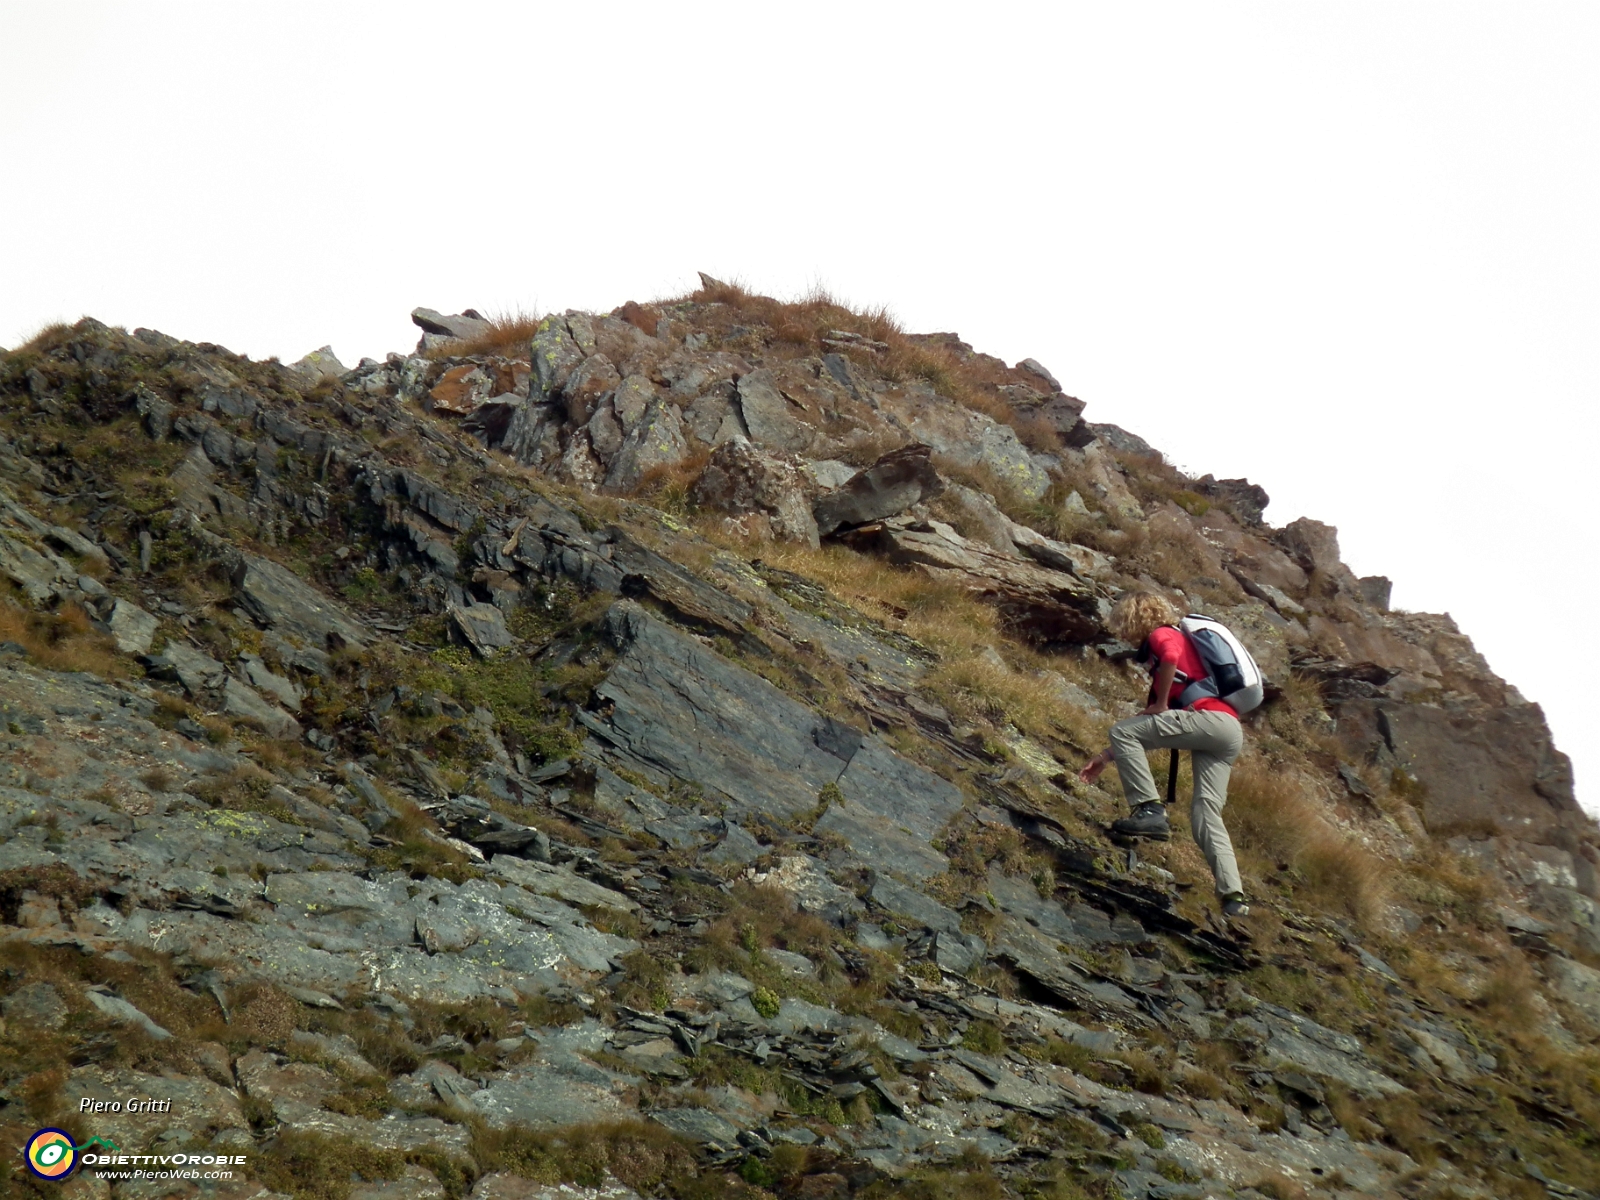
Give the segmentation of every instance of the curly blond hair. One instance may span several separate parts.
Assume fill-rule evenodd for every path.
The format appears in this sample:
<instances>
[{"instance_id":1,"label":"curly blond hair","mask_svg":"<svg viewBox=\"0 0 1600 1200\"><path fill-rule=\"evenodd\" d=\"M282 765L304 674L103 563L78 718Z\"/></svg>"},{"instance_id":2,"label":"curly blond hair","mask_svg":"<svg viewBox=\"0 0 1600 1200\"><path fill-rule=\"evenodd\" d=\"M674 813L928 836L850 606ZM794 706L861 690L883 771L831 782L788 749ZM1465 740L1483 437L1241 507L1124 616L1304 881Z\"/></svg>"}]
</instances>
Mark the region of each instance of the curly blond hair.
<instances>
[{"instance_id":1,"label":"curly blond hair","mask_svg":"<svg viewBox=\"0 0 1600 1200\"><path fill-rule=\"evenodd\" d=\"M1119 640L1134 646L1140 646L1154 629L1166 625L1176 625L1182 616L1181 612L1163 596L1149 591L1134 591L1126 594L1118 601L1108 621L1109 628Z\"/></svg>"}]
</instances>

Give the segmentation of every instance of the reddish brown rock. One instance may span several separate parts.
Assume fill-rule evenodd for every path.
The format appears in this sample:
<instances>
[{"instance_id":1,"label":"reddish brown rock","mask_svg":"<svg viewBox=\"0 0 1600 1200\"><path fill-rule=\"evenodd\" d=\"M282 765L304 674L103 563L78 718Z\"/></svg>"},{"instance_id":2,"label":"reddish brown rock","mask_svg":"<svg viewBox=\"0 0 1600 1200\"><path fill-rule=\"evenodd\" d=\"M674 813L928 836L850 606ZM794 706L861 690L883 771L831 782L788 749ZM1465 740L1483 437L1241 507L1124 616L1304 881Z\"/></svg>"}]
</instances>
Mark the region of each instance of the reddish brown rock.
<instances>
[{"instance_id":1,"label":"reddish brown rock","mask_svg":"<svg viewBox=\"0 0 1600 1200\"><path fill-rule=\"evenodd\" d=\"M447 370L428 393L430 410L457 415L470 414L488 399L494 383L481 368L472 364L463 364Z\"/></svg>"},{"instance_id":2,"label":"reddish brown rock","mask_svg":"<svg viewBox=\"0 0 1600 1200\"><path fill-rule=\"evenodd\" d=\"M633 325L648 336L656 337L660 313L653 308L647 307L630 300L615 311L615 316Z\"/></svg>"},{"instance_id":3,"label":"reddish brown rock","mask_svg":"<svg viewBox=\"0 0 1600 1200\"><path fill-rule=\"evenodd\" d=\"M1308 518L1300 518L1274 533L1274 540L1309 575L1315 576L1323 581L1322 592L1327 595L1342 593L1361 598L1360 588L1353 574L1341 561L1336 527Z\"/></svg>"},{"instance_id":4,"label":"reddish brown rock","mask_svg":"<svg viewBox=\"0 0 1600 1200\"><path fill-rule=\"evenodd\" d=\"M1257 584L1275 588L1292 597L1304 597L1309 583L1306 572L1278 546L1255 534L1245 530L1225 512L1214 507L1196 519L1196 524L1210 543L1221 551L1226 565L1237 575L1243 576Z\"/></svg>"}]
</instances>

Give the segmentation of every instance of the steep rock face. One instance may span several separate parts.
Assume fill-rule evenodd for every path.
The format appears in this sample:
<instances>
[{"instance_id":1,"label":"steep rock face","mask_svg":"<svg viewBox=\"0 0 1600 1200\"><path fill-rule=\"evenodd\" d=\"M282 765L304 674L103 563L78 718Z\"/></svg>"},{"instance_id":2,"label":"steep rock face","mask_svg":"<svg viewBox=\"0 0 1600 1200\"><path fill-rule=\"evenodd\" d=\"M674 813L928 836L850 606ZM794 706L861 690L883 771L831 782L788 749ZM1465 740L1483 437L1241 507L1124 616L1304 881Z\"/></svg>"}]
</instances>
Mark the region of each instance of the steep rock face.
<instances>
[{"instance_id":1,"label":"steep rock face","mask_svg":"<svg viewBox=\"0 0 1600 1200\"><path fill-rule=\"evenodd\" d=\"M1574 796L1570 760L1554 746L1537 704L1495 708L1469 700L1447 704L1396 704L1375 700L1348 700L1337 706L1341 739L1379 764L1408 772L1427 784L1421 811L1429 829L1444 837L1461 830L1480 830L1540 844L1589 824Z\"/></svg>"},{"instance_id":2,"label":"steep rock face","mask_svg":"<svg viewBox=\"0 0 1600 1200\"><path fill-rule=\"evenodd\" d=\"M1388 613L1385 589L1343 570L1329 526L1264 527L1265 496L1245 481L1185 480L1131 434L1082 422L1082 407L1035 361L1010 368L958 341L823 324L810 342L714 280L697 300L545 319L526 346L452 357L494 333L419 310L428 352L330 375L84 322L5 358L0 378L0 570L15 583L0 668L0 977L0 1126L25 1134L75 1100L163 1083L188 1109L117 1124L132 1147L238 1147L295 1189L296 1138L339 1138L410 1160L341 1162L340 1182L378 1194L531 1195L490 1135L643 1117L693 1147L697 1160L789 1197L838 1195L978 1160L1008 1192L1090 1187L1129 1196L1250 1195L1336 1178L1344 1192L1504 1195L1544 1177L1583 1181L1600 930L1596 840L1538 711L1495 676L1447 617ZM1266 916L1251 929L1220 923L1188 845L1111 847L1100 830L1121 803L1070 775L1144 689L1102 626L1109 603L1135 585L1223 618L1251 645L1280 696L1255 717L1229 814ZM659 1138L610 1127L620 1174ZM58 1098L34 1083L67 1061Z\"/></svg>"}]
</instances>

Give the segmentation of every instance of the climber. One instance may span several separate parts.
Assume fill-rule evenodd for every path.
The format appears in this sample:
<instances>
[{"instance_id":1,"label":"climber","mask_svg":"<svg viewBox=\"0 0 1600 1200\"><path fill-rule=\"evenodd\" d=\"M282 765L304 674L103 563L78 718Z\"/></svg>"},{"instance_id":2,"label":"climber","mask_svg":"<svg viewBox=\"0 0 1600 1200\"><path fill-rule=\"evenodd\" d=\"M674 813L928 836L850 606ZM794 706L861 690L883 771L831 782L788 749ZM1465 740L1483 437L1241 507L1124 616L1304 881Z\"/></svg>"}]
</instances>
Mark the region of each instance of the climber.
<instances>
[{"instance_id":1,"label":"climber","mask_svg":"<svg viewBox=\"0 0 1600 1200\"><path fill-rule=\"evenodd\" d=\"M1191 816L1193 834L1212 871L1225 917L1240 918L1249 915L1231 841L1222 819L1231 767L1242 749L1242 728L1235 709L1216 696L1201 696L1186 707L1174 707L1187 681L1205 677L1207 669L1189 638L1177 627L1182 615L1165 598L1150 592L1132 592L1120 599L1109 620L1110 629L1121 640L1140 647L1137 660L1152 672L1154 681L1144 712L1114 724L1110 734L1111 746L1095 756L1079 771L1079 780L1091 784L1114 760L1133 813L1111 824L1114 833L1165 839L1171 830L1146 756L1151 748L1192 751L1194 786Z\"/></svg>"}]
</instances>

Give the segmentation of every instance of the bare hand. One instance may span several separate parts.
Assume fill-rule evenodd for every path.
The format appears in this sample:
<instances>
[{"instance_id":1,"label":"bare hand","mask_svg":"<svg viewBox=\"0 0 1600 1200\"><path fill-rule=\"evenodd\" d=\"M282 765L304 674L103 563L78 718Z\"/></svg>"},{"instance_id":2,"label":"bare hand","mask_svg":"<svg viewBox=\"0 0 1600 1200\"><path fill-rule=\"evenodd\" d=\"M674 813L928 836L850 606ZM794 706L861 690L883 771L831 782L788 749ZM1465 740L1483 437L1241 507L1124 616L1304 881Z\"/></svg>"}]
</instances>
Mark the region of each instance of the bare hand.
<instances>
[{"instance_id":1,"label":"bare hand","mask_svg":"<svg viewBox=\"0 0 1600 1200\"><path fill-rule=\"evenodd\" d=\"M1091 784L1102 774L1109 762L1108 756L1103 752L1089 761L1078 773L1078 779L1085 784Z\"/></svg>"}]
</instances>

